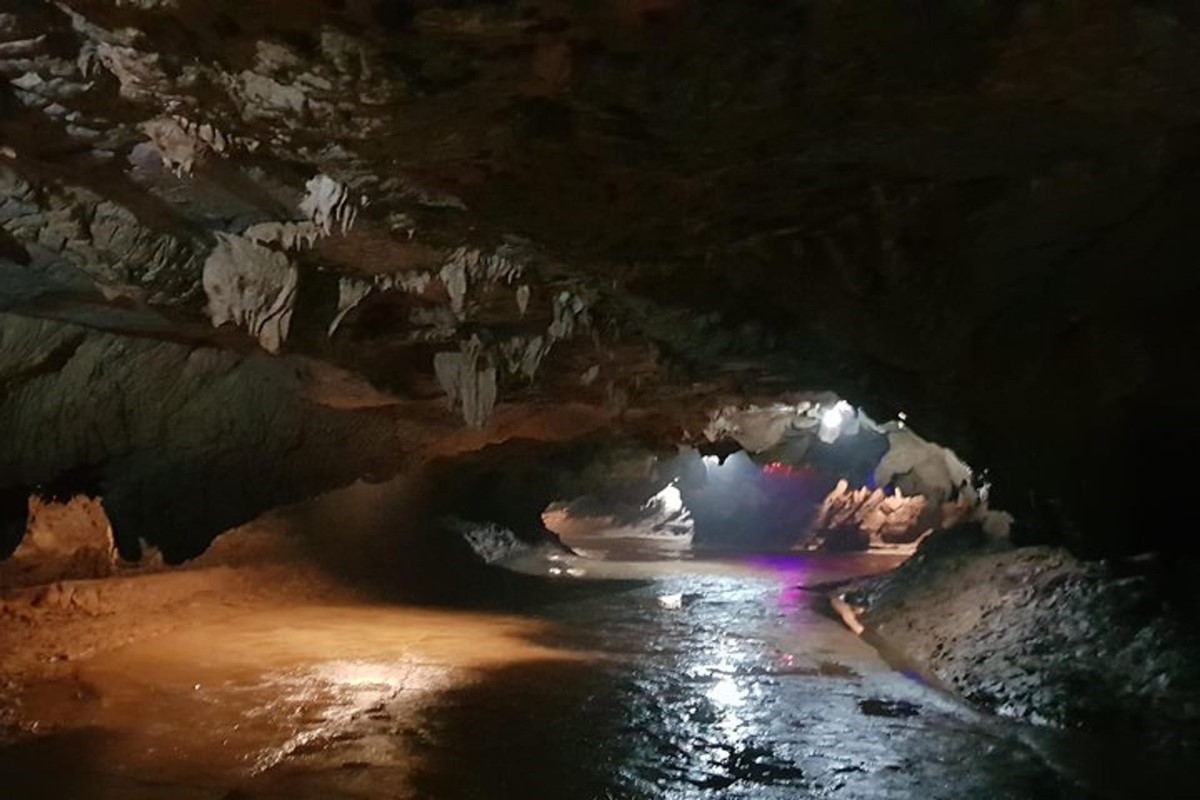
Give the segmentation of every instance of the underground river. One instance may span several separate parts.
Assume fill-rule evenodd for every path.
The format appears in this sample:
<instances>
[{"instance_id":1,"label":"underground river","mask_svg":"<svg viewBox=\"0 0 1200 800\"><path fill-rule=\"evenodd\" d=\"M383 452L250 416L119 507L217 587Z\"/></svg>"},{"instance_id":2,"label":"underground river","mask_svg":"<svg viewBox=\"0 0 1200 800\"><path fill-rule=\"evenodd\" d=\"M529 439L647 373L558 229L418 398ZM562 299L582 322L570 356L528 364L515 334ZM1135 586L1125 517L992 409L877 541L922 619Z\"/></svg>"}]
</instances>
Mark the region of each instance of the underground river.
<instances>
[{"instance_id":1,"label":"underground river","mask_svg":"<svg viewBox=\"0 0 1200 800\"><path fill-rule=\"evenodd\" d=\"M306 602L261 600L215 611L213 598L192 600L187 624L71 664L54 678L25 686L18 707L25 735L0 752L0 780L22 798L177 798L203 800L246 798L672 798L1088 797L1004 725L974 712L882 659L873 648L816 608L817 593L799 588L889 568L895 556L792 556L705 560L645 561L610 552L591 559L555 555L541 563L558 578L521 578L537 590L502 605L445 608L363 602L313 591ZM537 557L520 566L538 572Z\"/></svg>"}]
</instances>

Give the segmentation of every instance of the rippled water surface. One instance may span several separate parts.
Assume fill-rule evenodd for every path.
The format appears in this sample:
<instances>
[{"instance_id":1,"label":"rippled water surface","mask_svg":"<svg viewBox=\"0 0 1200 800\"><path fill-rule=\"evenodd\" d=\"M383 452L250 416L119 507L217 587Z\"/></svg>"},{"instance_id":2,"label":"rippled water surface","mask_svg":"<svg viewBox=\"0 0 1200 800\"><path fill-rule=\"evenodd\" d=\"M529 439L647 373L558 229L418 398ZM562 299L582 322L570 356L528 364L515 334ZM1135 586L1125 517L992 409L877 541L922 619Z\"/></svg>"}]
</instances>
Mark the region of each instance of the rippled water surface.
<instances>
[{"instance_id":1,"label":"rippled water surface","mask_svg":"<svg viewBox=\"0 0 1200 800\"><path fill-rule=\"evenodd\" d=\"M877 558L861 556L772 558L664 563L558 562L562 593L505 613L483 608L449 610L394 606L311 606L268 609L168 634L83 663L70 683L40 688L25 704L51 733L0 753L0 782L23 798L461 798L601 800L628 798L1060 798L1085 796L1010 734L887 664L866 644L812 608L811 596L797 587L884 567Z\"/></svg>"}]
</instances>

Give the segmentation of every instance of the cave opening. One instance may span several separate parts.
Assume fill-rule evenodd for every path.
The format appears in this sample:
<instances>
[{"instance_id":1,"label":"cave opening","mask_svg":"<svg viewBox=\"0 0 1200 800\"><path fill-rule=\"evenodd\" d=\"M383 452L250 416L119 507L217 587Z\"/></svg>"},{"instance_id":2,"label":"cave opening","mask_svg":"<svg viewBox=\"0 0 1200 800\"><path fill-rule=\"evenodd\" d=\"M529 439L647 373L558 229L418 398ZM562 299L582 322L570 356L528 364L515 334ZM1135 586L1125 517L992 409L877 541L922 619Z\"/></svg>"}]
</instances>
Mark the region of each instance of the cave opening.
<instances>
[{"instance_id":1,"label":"cave opening","mask_svg":"<svg viewBox=\"0 0 1200 800\"><path fill-rule=\"evenodd\" d=\"M883 551L908 555L929 534L974 523L996 540L1007 537L1012 517L987 506L990 487L950 450L921 438L902 417L880 425L850 403L827 392L789 403L723 409L711 415L704 440L695 447L681 445L675 454L656 456L646 468L642 487L621 486L618 492L593 491L576 497L554 499L543 513L543 523L572 549L612 553L624 544L626 555L689 557L694 554Z\"/></svg>"}]
</instances>

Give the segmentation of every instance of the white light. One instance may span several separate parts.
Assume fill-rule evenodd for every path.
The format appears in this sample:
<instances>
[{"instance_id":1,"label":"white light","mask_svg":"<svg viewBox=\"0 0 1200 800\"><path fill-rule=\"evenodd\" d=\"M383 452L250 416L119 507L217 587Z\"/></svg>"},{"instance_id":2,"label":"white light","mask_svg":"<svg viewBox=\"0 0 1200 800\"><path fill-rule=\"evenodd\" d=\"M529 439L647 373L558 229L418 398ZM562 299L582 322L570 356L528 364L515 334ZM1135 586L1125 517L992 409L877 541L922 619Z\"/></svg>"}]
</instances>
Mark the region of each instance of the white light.
<instances>
[{"instance_id":1,"label":"white light","mask_svg":"<svg viewBox=\"0 0 1200 800\"><path fill-rule=\"evenodd\" d=\"M839 400L831 407L824 411L821 417L822 425L828 428L840 428L846 418L852 414L854 409L849 403L844 400Z\"/></svg>"},{"instance_id":2,"label":"white light","mask_svg":"<svg viewBox=\"0 0 1200 800\"><path fill-rule=\"evenodd\" d=\"M670 484L651 498L647 505L654 504L661 504L663 511L669 514L673 514L679 511L683 508L683 501L680 491L674 484Z\"/></svg>"},{"instance_id":3,"label":"white light","mask_svg":"<svg viewBox=\"0 0 1200 800\"><path fill-rule=\"evenodd\" d=\"M712 686L707 693L708 698L720 706L737 706L744 702L745 694L732 678L724 677Z\"/></svg>"},{"instance_id":4,"label":"white light","mask_svg":"<svg viewBox=\"0 0 1200 800\"><path fill-rule=\"evenodd\" d=\"M702 457L702 462L708 467L713 467L718 466L719 462L719 458L714 455L707 455Z\"/></svg>"},{"instance_id":5,"label":"white light","mask_svg":"<svg viewBox=\"0 0 1200 800\"><path fill-rule=\"evenodd\" d=\"M350 688L398 688L405 684L405 671L395 666L362 661L335 661L319 665L314 671L319 678L333 685Z\"/></svg>"},{"instance_id":6,"label":"white light","mask_svg":"<svg viewBox=\"0 0 1200 800\"><path fill-rule=\"evenodd\" d=\"M676 593L674 594L666 594L658 596L658 602L663 608L672 609L681 609L683 604L682 599L683 597L682 593Z\"/></svg>"},{"instance_id":7,"label":"white light","mask_svg":"<svg viewBox=\"0 0 1200 800\"><path fill-rule=\"evenodd\" d=\"M821 425L830 429L836 429L840 427L842 422L842 412L835 406L824 411L821 417Z\"/></svg>"},{"instance_id":8,"label":"white light","mask_svg":"<svg viewBox=\"0 0 1200 800\"><path fill-rule=\"evenodd\" d=\"M854 407L844 400L839 400L832 406L823 411L820 416L820 428L818 436L821 441L830 444L837 440L847 422L855 423L849 430L850 435L858 431L858 423Z\"/></svg>"}]
</instances>

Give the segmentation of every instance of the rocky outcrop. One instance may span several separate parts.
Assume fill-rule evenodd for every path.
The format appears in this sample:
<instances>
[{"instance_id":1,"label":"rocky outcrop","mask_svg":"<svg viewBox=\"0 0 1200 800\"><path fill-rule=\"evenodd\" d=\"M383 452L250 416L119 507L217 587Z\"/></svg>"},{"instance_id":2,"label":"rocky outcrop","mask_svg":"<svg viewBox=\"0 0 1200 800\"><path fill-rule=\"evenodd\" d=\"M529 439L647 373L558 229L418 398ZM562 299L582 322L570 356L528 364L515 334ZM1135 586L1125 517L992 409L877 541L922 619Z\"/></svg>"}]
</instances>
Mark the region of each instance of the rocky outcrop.
<instances>
[{"instance_id":1,"label":"rocky outcrop","mask_svg":"<svg viewBox=\"0 0 1200 800\"><path fill-rule=\"evenodd\" d=\"M394 469L405 456L397 427L375 411L331 408L305 397L313 382L303 361L103 332L55 321L0 314L0 378L7 390L0 397L0 472L10 484L59 490L63 486L102 497L122 554L136 558L140 540L160 545L166 558L175 560L197 554L221 531L252 518L269 506L299 500L325 487L347 483L361 475Z\"/></svg>"},{"instance_id":2,"label":"rocky outcrop","mask_svg":"<svg viewBox=\"0 0 1200 800\"><path fill-rule=\"evenodd\" d=\"M269 352L278 352L287 338L292 317L298 274L295 267L286 256L243 237L219 234L217 245L205 261L203 279L210 318L214 326L230 323L245 329Z\"/></svg>"},{"instance_id":3,"label":"rocky outcrop","mask_svg":"<svg viewBox=\"0 0 1200 800\"><path fill-rule=\"evenodd\" d=\"M439 353L435 358L434 367L440 384L446 393L448 405L452 408L460 407L466 424L471 427L479 428L485 425L495 405L497 390L495 367L480 363L481 343L474 336L459 353Z\"/></svg>"},{"instance_id":4,"label":"rocky outcrop","mask_svg":"<svg viewBox=\"0 0 1200 800\"><path fill-rule=\"evenodd\" d=\"M969 537L958 531L929 538L916 555L894 573L863 582L843 595L846 601L859 607L863 624L890 647L932 670L933 674L976 704L1002 715L1055 726L1090 728L1111 732L1113 721L1143 737L1166 731L1171 738L1194 729L1200 714L1200 688L1194 666L1200 651L1184 610L1167 595L1152 563L1084 563L1060 549L971 546Z\"/></svg>"},{"instance_id":5,"label":"rocky outcrop","mask_svg":"<svg viewBox=\"0 0 1200 800\"><path fill-rule=\"evenodd\" d=\"M902 493L886 494L880 489L871 490L864 487L852 490L843 478L823 502L812 526L818 539L858 544L862 550L873 544L906 544L912 542L942 523L935 509L931 514L929 500L922 496L905 497Z\"/></svg>"},{"instance_id":6,"label":"rocky outcrop","mask_svg":"<svg viewBox=\"0 0 1200 800\"><path fill-rule=\"evenodd\" d=\"M150 209L107 197L91 187L64 180L44 179L23 175L12 167L0 162L0 226L15 240L21 243L28 263L23 266L73 288L87 285L134 293L170 306L189 301L196 295L204 241L197 233L169 224L163 230L162 221L152 222L139 216Z\"/></svg>"},{"instance_id":7,"label":"rocky outcrop","mask_svg":"<svg viewBox=\"0 0 1200 800\"><path fill-rule=\"evenodd\" d=\"M0 563L0 585L7 589L24 586L46 585L62 580L81 580L109 577L115 573L120 562L115 547L113 532L100 500L79 496L60 503L36 497L29 499L27 532L10 559Z\"/></svg>"}]
</instances>

